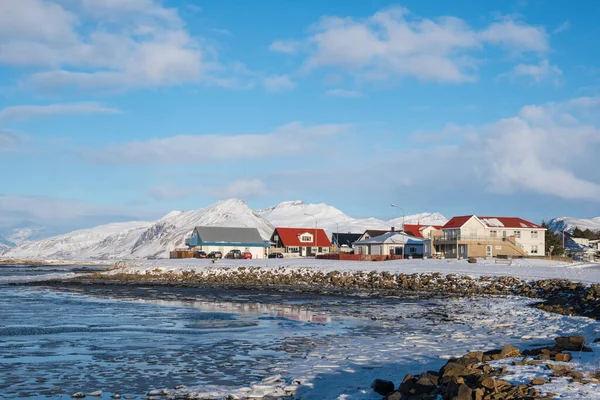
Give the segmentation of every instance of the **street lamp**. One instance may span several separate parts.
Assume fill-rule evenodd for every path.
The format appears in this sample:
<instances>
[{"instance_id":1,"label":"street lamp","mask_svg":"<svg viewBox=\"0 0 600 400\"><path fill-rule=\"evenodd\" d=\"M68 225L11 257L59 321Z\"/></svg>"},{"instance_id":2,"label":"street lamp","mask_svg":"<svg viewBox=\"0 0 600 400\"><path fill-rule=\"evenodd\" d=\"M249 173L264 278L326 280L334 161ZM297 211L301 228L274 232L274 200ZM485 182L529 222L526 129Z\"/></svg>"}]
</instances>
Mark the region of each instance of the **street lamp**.
<instances>
[{"instance_id":1,"label":"street lamp","mask_svg":"<svg viewBox=\"0 0 600 400\"><path fill-rule=\"evenodd\" d=\"M401 207L397 205L393 204L391 204L391 207L399 208L402 212L402 231L404 231L404 227L405 217L404 209Z\"/></svg>"},{"instance_id":2,"label":"street lamp","mask_svg":"<svg viewBox=\"0 0 600 400\"><path fill-rule=\"evenodd\" d=\"M304 215L311 216L315 221L315 248L316 246L315 256L317 255L318 251L318 240L317 242L318 236L318 223L316 218L314 215L306 213L304 213Z\"/></svg>"}]
</instances>

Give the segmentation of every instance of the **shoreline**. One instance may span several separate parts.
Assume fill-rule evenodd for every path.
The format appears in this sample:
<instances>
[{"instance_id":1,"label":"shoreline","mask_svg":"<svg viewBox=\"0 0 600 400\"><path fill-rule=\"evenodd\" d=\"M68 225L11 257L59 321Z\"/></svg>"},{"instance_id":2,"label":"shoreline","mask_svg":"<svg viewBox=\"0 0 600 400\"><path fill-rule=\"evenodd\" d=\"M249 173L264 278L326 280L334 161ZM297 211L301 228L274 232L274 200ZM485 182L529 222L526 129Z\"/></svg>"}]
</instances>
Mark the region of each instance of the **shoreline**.
<instances>
[{"instance_id":1,"label":"shoreline","mask_svg":"<svg viewBox=\"0 0 600 400\"><path fill-rule=\"evenodd\" d=\"M118 267L107 271L97 272L73 278L9 284L13 286L70 286L74 285L89 286L160 286L194 288L212 288L241 290L314 293L325 295L420 298L447 298L485 296L517 296L539 301L534 306L542 310L564 315L584 316L596 320L600 319L600 284L586 284L563 279L524 280L510 276L487 276L473 277L454 274L431 273L393 274L387 272L365 271L345 272L334 271L326 273L316 270L291 271L283 270L266 270L259 267L217 268L201 272L185 271L179 273L165 272L157 269L143 273L124 272Z\"/></svg>"}]
</instances>

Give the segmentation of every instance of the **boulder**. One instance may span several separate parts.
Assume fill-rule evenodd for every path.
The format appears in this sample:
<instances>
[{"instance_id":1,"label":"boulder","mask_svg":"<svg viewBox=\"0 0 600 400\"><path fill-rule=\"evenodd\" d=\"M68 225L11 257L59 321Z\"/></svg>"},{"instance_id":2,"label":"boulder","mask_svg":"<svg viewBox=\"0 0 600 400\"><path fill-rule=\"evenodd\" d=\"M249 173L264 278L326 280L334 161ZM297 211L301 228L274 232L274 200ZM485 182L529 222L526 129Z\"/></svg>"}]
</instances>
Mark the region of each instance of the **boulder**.
<instances>
[{"instance_id":1,"label":"boulder","mask_svg":"<svg viewBox=\"0 0 600 400\"><path fill-rule=\"evenodd\" d=\"M559 353L555 355L555 361L562 362L567 362L571 361L572 357L570 353Z\"/></svg>"},{"instance_id":2,"label":"boulder","mask_svg":"<svg viewBox=\"0 0 600 400\"><path fill-rule=\"evenodd\" d=\"M532 385L542 385L547 383L547 381L545 378L541 377L535 377L537 378L533 378L530 383Z\"/></svg>"},{"instance_id":3,"label":"boulder","mask_svg":"<svg viewBox=\"0 0 600 400\"><path fill-rule=\"evenodd\" d=\"M414 392L416 380L414 376L410 374L407 374L399 386L398 390L401 394L408 395L412 394Z\"/></svg>"},{"instance_id":4,"label":"boulder","mask_svg":"<svg viewBox=\"0 0 600 400\"><path fill-rule=\"evenodd\" d=\"M506 358L517 357L520 355L520 351L516 347L509 345L505 345L502 349L500 354L502 358Z\"/></svg>"},{"instance_id":5,"label":"boulder","mask_svg":"<svg viewBox=\"0 0 600 400\"><path fill-rule=\"evenodd\" d=\"M559 337L555 338L556 345L557 349L563 350L591 352L592 350L585 346L586 340L583 336L576 335L574 336L569 336Z\"/></svg>"},{"instance_id":6,"label":"boulder","mask_svg":"<svg viewBox=\"0 0 600 400\"><path fill-rule=\"evenodd\" d=\"M454 400L472 400L473 396L472 391L467 385L463 384L461 384L458 389L457 395L452 398Z\"/></svg>"},{"instance_id":7,"label":"boulder","mask_svg":"<svg viewBox=\"0 0 600 400\"><path fill-rule=\"evenodd\" d=\"M371 385L371 388L377 393L383 396L387 396L392 393L394 392L395 386L393 382L385 380L377 379L375 379Z\"/></svg>"}]
</instances>

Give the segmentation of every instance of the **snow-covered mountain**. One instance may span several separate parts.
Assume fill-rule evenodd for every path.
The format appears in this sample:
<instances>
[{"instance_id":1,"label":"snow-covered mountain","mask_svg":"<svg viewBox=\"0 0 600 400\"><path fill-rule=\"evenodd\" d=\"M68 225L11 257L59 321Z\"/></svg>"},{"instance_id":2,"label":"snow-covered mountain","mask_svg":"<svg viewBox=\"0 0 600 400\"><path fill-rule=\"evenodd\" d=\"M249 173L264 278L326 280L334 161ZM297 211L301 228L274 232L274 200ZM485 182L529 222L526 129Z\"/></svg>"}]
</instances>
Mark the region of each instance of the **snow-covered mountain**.
<instances>
[{"instance_id":1,"label":"snow-covered mountain","mask_svg":"<svg viewBox=\"0 0 600 400\"><path fill-rule=\"evenodd\" d=\"M600 230L600 217L593 218L589 219L583 219L568 217L558 217L554 218L548 222L549 228L556 232L566 231L571 232L577 227L582 230L590 229L590 230L595 232Z\"/></svg>"},{"instance_id":2,"label":"snow-covered mountain","mask_svg":"<svg viewBox=\"0 0 600 400\"><path fill-rule=\"evenodd\" d=\"M274 226L279 227L311 227L315 226L315 217L318 227L322 228L329 232L347 232L360 233L368 229L376 229L387 230L394 226L399 229L402 225L402 217L388 221L372 218L352 218L336 208L323 203L317 204L306 204L301 201L290 201L283 202L275 206L256 211ZM438 213L421 213L423 214L410 215L404 216L405 224L414 224L419 223L424 224L443 225L447 220L444 216Z\"/></svg>"},{"instance_id":3,"label":"snow-covered mountain","mask_svg":"<svg viewBox=\"0 0 600 400\"><path fill-rule=\"evenodd\" d=\"M240 200L233 199L218 202L205 208L188 212L178 211L171 212L155 222L130 222L109 224L73 232L34 242L26 243L4 253L3 257L24 258L67 258L88 259L143 258L150 257L167 258L172 249L183 246L185 239L197 225L213 226L256 227L265 239L270 238L273 228L269 223Z\"/></svg>"},{"instance_id":4,"label":"snow-covered mountain","mask_svg":"<svg viewBox=\"0 0 600 400\"><path fill-rule=\"evenodd\" d=\"M258 229L264 239L269 239L275 226L286 227L314 227L316 217L319 227L331 232L362 232L367 229L388 229L401 226L401 220L385 221L373 218L356 219L327 204L306 204L300 201L284 202L276 206L254 211L244 201L231 199L218 202L202 209L190 211L174 211L153 222L125 222L108 224L72 232L33 242L26 242L16 247L4 251L2 256L14 258L79 259L167 258L172 249L184 246L185 240L196 226L254 227ZM430 214L426 213L404 217L406 223L442 223L446 219L438 213Z\"/></svg>"},{"instance_id":5,"label":"snow-covered mountain","mask_svg":"<svg viewBox=\"0 0 600 400\"><path fill-rule=\"evenodd\" d=\"M439 213L419 213L421 214L410 215L404 216L404 223L407 224L434 225L445 225L448 220L446 217ZM398 227L402 226L403 216L395 219L388 221L391 225Z\"/></svg>"}]
</instances>

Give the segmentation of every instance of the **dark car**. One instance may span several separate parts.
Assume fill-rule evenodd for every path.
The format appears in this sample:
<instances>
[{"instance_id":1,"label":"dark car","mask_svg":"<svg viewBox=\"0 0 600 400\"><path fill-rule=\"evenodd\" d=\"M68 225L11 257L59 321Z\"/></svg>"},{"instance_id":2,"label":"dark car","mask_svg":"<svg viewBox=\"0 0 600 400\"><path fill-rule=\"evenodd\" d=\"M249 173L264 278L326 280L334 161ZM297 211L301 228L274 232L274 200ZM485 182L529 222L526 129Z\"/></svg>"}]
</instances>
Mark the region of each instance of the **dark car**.
<instances>
[{"instance_id":1,"label":"dark car","mask_svg":"<svg viewBox=\"0 0 600 400\"><path fill-rule=\"evenodd\" d=\"M194 254L194 258L207 258L207 253L203 251L196 251Z\"/></svg>"},{"instance_id":2,"label":"dark car","mask_svg":"<svg viewBox=\"0 0 600 400\"><path fill-rule=\"evenodd\" d=\"M223 256L221 252L219 251L211 251L207 256L207 258L217 259L221 259Z\"/></svg>"},{"instance_id":3,"label":"dark car","mask_svg":"<svg viewBox=\"0 0 600 400\"><path fill-rule=\"evenodd\" d=\"M240 250L234 249L235 250L230 250L225 256L225 258L230 259L240 259L242 258L242 254Z\"/></svg>"},{"instance_id":4,"label":"dark car","mask_svg":"<svg viewBox=\"0 0 600 400\"><path fill-rule=\"evenodd\" d=\"M268 258L284 258L284 255L282 253L278 252L273 252L268 255Z\"/></svg>"}]
</instances>

